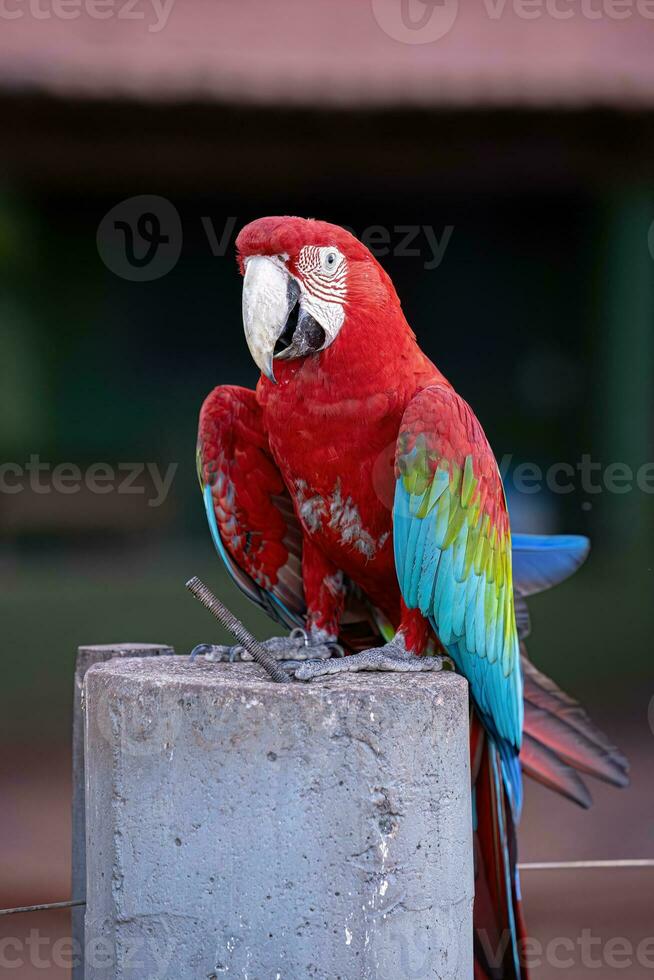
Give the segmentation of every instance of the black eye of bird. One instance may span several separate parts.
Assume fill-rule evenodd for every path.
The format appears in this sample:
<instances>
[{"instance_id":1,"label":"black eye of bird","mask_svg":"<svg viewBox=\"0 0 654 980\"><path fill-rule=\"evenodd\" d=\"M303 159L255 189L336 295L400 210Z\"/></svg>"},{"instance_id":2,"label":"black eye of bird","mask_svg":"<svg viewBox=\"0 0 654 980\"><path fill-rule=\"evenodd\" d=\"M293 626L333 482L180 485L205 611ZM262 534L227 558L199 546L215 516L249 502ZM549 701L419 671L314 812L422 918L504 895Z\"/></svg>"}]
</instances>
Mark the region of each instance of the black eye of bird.
<instances>
[{"instance_id":1,"label":"black eye of bird","mask_svg":"<svg viewBox=\"0 0 654 980\"><path fill-rule=\"evenodd\" d=\"M332 252L329 252L326 257L326 261L328 266L333 266L336 260L336 254Z\"/></svg>"}]
</instances>

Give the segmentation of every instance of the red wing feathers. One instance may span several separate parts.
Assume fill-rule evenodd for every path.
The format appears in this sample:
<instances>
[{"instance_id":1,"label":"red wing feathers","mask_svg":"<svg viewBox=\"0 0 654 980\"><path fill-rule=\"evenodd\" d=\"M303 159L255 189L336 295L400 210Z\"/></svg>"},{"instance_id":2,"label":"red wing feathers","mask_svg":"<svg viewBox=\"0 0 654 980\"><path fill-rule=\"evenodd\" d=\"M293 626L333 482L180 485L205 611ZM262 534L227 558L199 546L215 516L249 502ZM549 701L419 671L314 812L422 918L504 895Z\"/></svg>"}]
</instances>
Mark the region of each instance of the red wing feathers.
<instances>
[{"instance_id":1,"label":"red wing feathers","mask_svg":"<svg viewBox=\"0 0 654 980\"><path fill-rule=\"evenodd\" d=\"M229 559L261 589L283 604L291 615L291 622L305 611L301 572L301 534L290 497L271 454L254 391L236 386L220 386L206 398L201 411L198 438L198 469L204 493L209 487L216 532L220 539L215 541L218 549L224 548ZM258 595L253 597L267 608L267 603ZM273 608L269 612L279 619Z\"/></svg>"}]
</instances>

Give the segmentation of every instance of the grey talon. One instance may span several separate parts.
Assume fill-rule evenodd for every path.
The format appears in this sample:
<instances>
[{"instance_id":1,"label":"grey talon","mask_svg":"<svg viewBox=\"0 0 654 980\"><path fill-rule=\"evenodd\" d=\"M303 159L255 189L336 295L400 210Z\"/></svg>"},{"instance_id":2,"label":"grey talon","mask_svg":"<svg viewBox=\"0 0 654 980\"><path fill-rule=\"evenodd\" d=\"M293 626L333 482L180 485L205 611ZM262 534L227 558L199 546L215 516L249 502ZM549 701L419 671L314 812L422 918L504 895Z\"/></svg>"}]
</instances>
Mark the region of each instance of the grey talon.
<instances>
[{"instance_id":1,"label":"grey talon","mask_svg":"<svg viewBox=\"0 0 654 980\"><path fill-rule=\"evenodd\" d=\"M213 649L212 645L208 644L197 644L192 650L189 656L190 663L192 662L200 655L205 655Z\"/></svg>"},{"instance_id":2,"label":"grey talon","mask_svg":"<svg viewBox=\"0 0 654 980\"><path fill-rule=\"evenodd\" d=\"M439 671L449 666L449 658L438 656L419 656L407 650L401 638L397 638L381 647L367 649L357 654L325 661L308 661L300 665L295 673L296 679L307 681L320 677L338 673L368 671L418 672Z\"/></svg>"},{"instance_id":3,"label":"grey talon","mask_svg":"<svg viewBox=\"0 0 654 980\"><path fill-rule=\"evenodd\" d=\"M296 628L287 636L276 636L262 642L261 645L274 660L283 664L293 663L297 667L302 662L313 661L320 662L333 657L339 658L344 656L344 652L338 643L312 638L304 629ZM191 660L202 654L207 662L252 662L253 658L246 648L239 644L231 646L221 645L199 644L191 653Z\"/></svg>"}]
</instances>

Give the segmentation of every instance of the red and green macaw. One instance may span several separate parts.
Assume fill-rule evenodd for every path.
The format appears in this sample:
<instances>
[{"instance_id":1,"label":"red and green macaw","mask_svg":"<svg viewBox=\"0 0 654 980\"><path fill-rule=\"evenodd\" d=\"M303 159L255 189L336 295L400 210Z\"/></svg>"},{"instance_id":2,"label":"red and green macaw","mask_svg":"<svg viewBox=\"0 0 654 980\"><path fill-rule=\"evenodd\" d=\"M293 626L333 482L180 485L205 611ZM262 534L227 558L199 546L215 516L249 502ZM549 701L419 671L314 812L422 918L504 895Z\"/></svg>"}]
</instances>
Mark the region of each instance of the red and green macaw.
<instances>
[{"instance_id":1,"label":"red and green macaw","mask_svg":"<svg viewBox=\"0 0 654 980\"><path fill-rule=\"evenodd\" d=\"M441 668L451 662L469 681L475 841L475 969L477 978L524 978L518 947L522 928L514 835L522 800L522 770L585 806L590 798L578 772L589 773L621 786L626 782L627 761L592 725L583 710L529 663L523 641L529 629L524 597L565 579L583 562L589 546L585 538L511 536L506 502L495 458L475 413L419 348L389 277L364 245L343 229L325 222L291 217L267 217L247 225L236 239L243 284L243 316L246 340L262 376L255 391L229 386L217 387L206 399L200 415L198 463L207 516L215 544L229 571L244 592L293 633L268 642L276 656L290 658L295 677L305 680L344 670L374 669L412 671ZM489 951L501 949L501 964L490 962ZM329 656L338 647L346 657Z\"/></svg>"}]
</instances>

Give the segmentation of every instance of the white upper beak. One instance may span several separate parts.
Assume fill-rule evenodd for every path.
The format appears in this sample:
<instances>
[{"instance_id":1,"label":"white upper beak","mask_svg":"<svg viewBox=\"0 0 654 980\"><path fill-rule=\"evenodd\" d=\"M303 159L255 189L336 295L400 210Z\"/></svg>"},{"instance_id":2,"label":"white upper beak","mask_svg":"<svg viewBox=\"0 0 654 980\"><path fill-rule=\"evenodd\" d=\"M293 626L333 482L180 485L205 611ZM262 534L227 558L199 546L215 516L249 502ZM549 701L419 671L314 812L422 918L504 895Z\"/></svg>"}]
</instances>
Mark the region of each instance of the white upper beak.
<instances>
[{"instance_id":1,"label":"white upper beak","mask_svg":"<svg viewBox=\"0 0 654 980\"><path fill-rule=\"evenodd\" d=\"M273 362L275 344L283 332L290 313L297 299L289 287L291 281L288 273L278 258L265 256L250 256L246 261L243 289L242 306L244 330L248 347L255 362L265 376L274 383Z\"/></svg>"}]
</instances>

